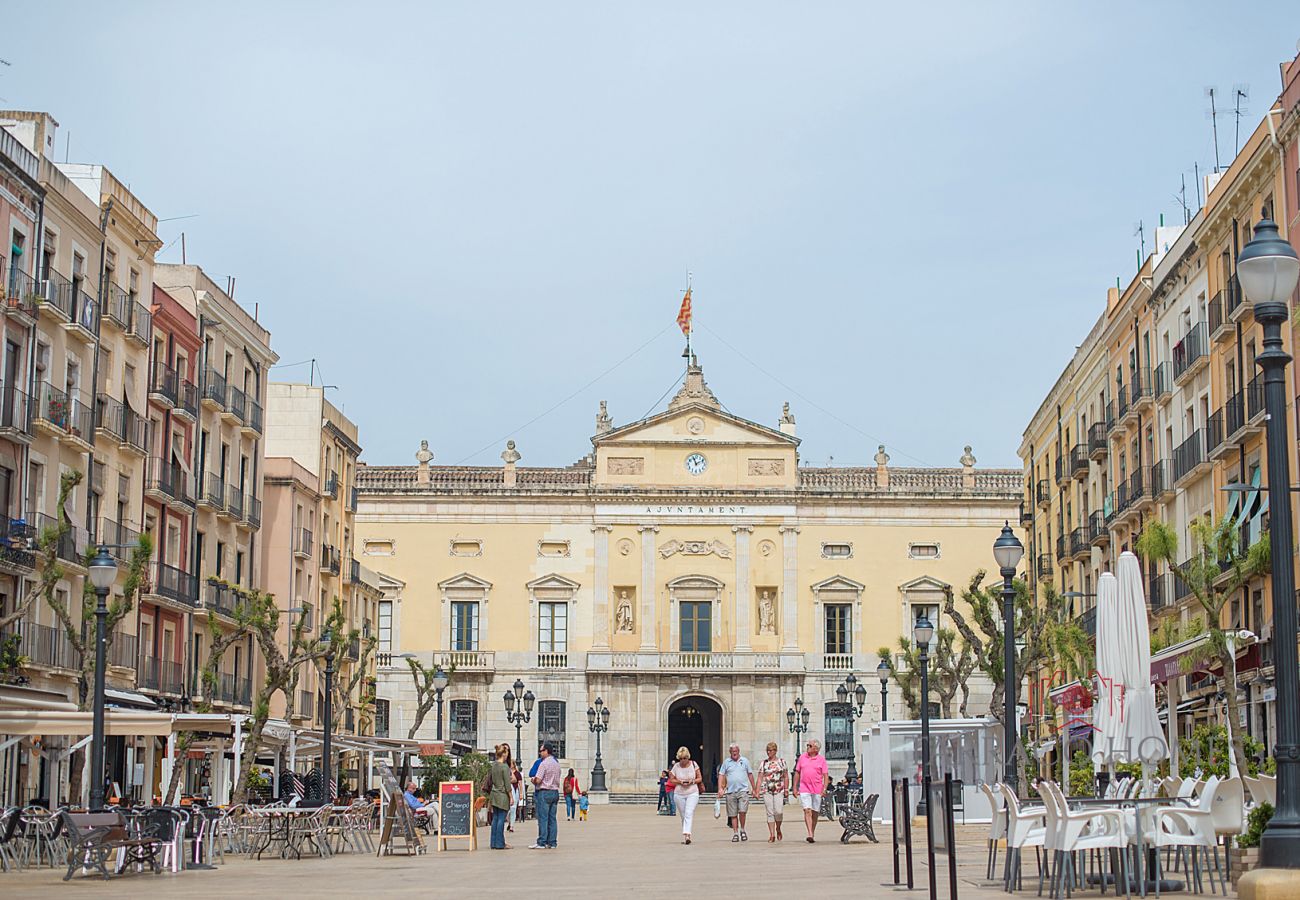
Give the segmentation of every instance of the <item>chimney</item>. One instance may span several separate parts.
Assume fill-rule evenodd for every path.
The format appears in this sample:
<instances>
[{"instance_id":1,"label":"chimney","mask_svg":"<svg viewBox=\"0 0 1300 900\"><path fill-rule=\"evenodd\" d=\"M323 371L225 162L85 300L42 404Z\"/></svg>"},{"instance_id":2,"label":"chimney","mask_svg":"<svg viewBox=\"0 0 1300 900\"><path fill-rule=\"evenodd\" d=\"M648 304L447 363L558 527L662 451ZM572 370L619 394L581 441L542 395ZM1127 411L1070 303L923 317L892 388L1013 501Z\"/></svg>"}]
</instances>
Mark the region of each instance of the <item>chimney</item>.
<instances>
[{"instance_id":1,"label":"chimney","mask_svg":"<svg viewBox=\"0 0 1300 900\"><path fill-rule=\"evenodd\" d=\"M506 448L501 455L504 464L503 483L505 487L515 487L517 483L517 473L516 464L521 457L513 440L508 440Z\"/></svg>"},{"instance_id":2,"label":"chimney","mask_svg":"<svg viewBox=\"0 0 1300 900\"><path fill-rule=\"evenodd\" d=\"M428 449L428 440L421 440L420 448L415 455L418 462L416 476L418 486L428 486L430 483L430 461L434 458L434 454Z\"/></svg>"},{"instance_id":3,"label":"chimney","mask_svg":"<svg viewBox=\"0 0 1300 900\"><path fill-rule=\"evenodd\" d=\"M783 403L782 414L780 418L778 427L781 432L792 437L796 437L796 424L795 419L790 410L790 405L788 401Z\"/></svg>"}]
</instances>

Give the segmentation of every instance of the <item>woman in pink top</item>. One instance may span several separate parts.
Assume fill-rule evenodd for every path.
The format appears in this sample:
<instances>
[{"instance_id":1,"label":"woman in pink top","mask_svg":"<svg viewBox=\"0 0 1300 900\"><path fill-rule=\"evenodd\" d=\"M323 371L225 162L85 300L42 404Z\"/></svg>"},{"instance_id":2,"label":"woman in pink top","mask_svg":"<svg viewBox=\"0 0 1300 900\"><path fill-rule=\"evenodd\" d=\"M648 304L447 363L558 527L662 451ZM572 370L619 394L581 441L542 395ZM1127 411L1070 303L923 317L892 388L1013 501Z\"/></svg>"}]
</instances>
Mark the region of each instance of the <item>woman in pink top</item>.
<instances>
[{"instance_id":1,"label":"woman in pink top","mask_svg":"<svg viewBox=\"0 0 1300 900\"><path fill-rule=\"evenodd\" d=\"M814 843L814 834L821 807L822 797L829 783L828 763L820 753L821 746L818 740L808 740L804 754L800 755L796 765L796 782L807 831L807 843Z\"/></svg>"}]
</instances>

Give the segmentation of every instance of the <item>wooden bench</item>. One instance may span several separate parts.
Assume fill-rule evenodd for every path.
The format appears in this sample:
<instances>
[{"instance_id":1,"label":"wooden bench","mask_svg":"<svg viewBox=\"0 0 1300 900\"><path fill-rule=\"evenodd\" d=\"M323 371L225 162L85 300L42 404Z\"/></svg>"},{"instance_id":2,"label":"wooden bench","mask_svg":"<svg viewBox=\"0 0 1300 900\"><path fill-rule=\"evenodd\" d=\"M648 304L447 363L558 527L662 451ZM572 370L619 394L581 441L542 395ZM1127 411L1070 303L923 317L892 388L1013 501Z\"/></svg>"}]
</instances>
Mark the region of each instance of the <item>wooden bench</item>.
<instances>
[{"instance_id":1,"label":"wooden bench","mask_svg":"<svg viewBox=\"0 0 1300 900\"><path fill-rule=\"evenodd\" d=\"M107 881L109 874L105 864L111 855L123 850L126 858L117 870L118 874L131 864L149 863L155 874L162 870L156 858L159 846L155 837L133 837L120 811L73 813L64 810L61 815L69 843L68 868L63 880L68 881L78 868L96 868Z\"/></svg>"}]
</instances>

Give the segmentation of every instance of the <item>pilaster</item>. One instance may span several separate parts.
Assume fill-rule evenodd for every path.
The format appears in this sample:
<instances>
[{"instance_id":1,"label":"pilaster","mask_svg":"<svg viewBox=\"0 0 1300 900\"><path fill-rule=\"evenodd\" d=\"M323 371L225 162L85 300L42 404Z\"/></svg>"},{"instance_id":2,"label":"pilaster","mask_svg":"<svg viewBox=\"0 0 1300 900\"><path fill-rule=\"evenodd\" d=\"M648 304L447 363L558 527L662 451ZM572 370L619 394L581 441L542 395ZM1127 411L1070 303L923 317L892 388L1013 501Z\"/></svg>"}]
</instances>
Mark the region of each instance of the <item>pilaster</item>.
<instances>
[{"instance_id":1,"label":"pilaster","mask_svg":"<svg viewBox=\"0 0 1300 900\"><path fill-rule=\"evenodd\" d=\"M750 549L752 526L746 525L732 526L735 537L735 609L734 616L735 628L734 649L741 652L750 650L752 593L750 585Z\"/></svg>"},{"instance_id":2,"label":"pilaster","mask_svg":"<svg viewBox=\"0 0 1300 900\"><path fill-rule=\"evenodd\" d=\"M593 650L606 651L610 650L609 575L609 536L613 527L609 525L594 525L592 529L594 540L594 597Z\"/></svg>"},{"instance_id":3,"label":"pilaster","mask_svg":"<svg viewBox=\"0 0 1300 900\"><path fill-rule=\"evenodd\" d=\"M655 578L655 534L660 530L658 525L643 525L638 527L641 539L642 563L640 626L640 651L647 652L655 650L657 641L655 617L654 613L656 589Z\"/></svg>"},{"instance_id":4,"label":"pilaster","mask_svg":"<svg viewBox=\"0 0 1300 900\"><path fill-rule=\"evenodd\" d=\"M783 541L783 587L781 600L782 606L782 639L781 643L783 651L798 652L798 595L797 578L798 570L797 547L798 526L779 526Z\"/></svg>"}]
</instances>

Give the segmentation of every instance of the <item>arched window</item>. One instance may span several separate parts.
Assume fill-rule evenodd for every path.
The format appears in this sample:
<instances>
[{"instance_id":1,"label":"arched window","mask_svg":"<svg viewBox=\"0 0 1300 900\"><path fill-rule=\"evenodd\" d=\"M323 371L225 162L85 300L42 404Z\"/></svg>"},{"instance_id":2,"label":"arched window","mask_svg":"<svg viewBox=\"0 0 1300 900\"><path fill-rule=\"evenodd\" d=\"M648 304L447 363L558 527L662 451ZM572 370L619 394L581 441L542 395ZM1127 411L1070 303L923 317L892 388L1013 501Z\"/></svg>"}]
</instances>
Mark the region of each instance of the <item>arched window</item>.
<instances>
[{"instance_id":1,"label":"arched window","mask_svg":"<svg viewBox=\"0 0 1300 900\"><path fill-rule=\"evenodd\" d=\"M478 723L477 708L477 702L473 700L462 699L450 701L449 732L450 741L461 743L472 748L477 748L477 727Z\"/></svg>"},{"instance_id":2,"label":"arched window","mask_svg":"<svg viewBox=\"0 0 1300 900\"><path fill-rule=\"evenodd\" d=\"M560 758L566 757L566 705L564 701L552 700L543 700L538 703L538 741L551 741L555 749L555 757Z\"/></svg>"}]
</instances>

